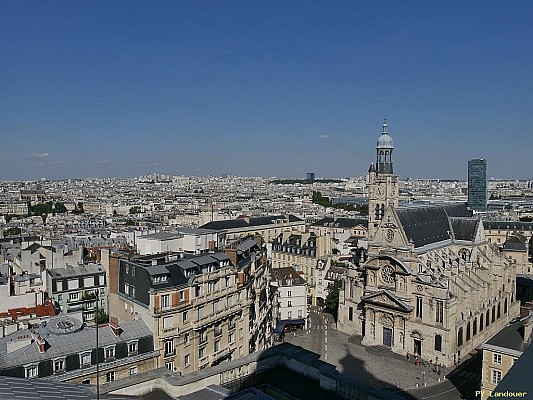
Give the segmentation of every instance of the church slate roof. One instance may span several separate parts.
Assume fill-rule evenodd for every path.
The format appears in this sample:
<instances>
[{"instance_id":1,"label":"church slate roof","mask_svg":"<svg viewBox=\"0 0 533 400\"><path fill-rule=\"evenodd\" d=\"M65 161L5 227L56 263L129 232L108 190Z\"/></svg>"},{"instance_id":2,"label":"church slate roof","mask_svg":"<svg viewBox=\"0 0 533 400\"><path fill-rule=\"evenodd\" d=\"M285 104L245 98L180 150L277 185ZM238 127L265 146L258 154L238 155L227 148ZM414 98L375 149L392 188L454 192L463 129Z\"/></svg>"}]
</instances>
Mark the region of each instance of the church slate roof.
<instances>
[{"instance_id":1,"label":"church slate roof","mask_svg":"<svg viewBox=\"0 0 533 400\"><path fill-rule=\"evenodd\" d=\"M442 205L449 217L472 217L473 215L472 211L468 209L467 204L465 203L447 203Z\"/></svg>"},{"instance_id":2,"label":"church slate roof","mask_svg":"<svg viewBox=\"0 0 533 400\"><path fill-rule=\"evenodd\" d=\"M442 206L424 206L422 207L403 207L396 210L402 226L408 239L414 243L415 248L434 243L450 239L450 235L452 230L448 216Z\"/></svg>"},{"instance_id":3,"label":"church slate roof","mask_svg":"<svg viewBox=\"0 0 533 400\"><path fill-rule=\"evenodd\" d=\"M478 220L474 218L451 218L450 220L452 225L454 236L456 240L473 241L474 242L478 224Z\"/></svg>"}]
</instances>

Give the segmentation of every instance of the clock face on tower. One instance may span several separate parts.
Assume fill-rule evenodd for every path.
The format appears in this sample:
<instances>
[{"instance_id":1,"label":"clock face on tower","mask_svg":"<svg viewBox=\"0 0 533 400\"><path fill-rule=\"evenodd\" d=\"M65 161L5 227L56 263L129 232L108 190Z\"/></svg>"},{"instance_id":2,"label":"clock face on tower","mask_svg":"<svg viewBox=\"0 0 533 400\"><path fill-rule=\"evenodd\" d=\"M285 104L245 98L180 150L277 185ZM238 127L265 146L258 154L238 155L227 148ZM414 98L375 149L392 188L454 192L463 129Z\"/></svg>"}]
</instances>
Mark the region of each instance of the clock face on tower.
<instances>
[{"instance_id":1,"label":"clock face on tower","mask_svg":"<svg viewBox=\"0 0 533 400\"><path fill-rule=\"evenodd\" d=\"M385 196L385 188L383 184L379 184L376 189L376 194L377 198L384 198Z\"/></svg>"}]
</instances>

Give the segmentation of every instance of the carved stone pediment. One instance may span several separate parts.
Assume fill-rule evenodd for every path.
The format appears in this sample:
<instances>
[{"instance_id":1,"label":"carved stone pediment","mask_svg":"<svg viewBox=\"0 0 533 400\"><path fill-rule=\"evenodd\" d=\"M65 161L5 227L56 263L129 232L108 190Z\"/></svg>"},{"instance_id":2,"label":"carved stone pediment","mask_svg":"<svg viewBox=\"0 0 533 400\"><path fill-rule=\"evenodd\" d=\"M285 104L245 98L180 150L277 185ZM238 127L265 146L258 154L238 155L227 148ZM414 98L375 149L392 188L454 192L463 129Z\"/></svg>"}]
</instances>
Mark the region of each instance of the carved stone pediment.
<instances>
[{"instance_id":1,"label":"carved stone pediment","mask_svg":"<svg viewBox=\"0 0 533 400\"><path fill-rule=\"evenodd\" d=\"M391 292L387 290L382 290L376 293L365 296L362 300L367 303L373 304L403 312L411 312L413 309L398 298Z\"/></svg>"}]
</instances>

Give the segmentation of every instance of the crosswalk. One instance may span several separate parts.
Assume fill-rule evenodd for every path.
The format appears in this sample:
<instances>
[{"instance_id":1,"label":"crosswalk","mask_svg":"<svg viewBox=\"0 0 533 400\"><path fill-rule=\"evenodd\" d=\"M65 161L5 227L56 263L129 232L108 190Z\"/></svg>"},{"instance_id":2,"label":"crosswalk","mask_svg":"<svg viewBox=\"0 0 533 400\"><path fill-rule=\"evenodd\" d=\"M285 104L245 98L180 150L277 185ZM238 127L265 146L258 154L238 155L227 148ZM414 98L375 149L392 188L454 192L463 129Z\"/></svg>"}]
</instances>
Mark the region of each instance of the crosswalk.
<instances>
[{"instance_id":1,"label":"crosswalk","mask_svg":"<svg viewBox=\"0 0 533 400\"><path fill-rule=\"evenodd\" d=\"M311 330L324 330L326 329L324 325L315 325L315 326L311 324L309 326L310 331Z\"/></svg>"}]
</instances>

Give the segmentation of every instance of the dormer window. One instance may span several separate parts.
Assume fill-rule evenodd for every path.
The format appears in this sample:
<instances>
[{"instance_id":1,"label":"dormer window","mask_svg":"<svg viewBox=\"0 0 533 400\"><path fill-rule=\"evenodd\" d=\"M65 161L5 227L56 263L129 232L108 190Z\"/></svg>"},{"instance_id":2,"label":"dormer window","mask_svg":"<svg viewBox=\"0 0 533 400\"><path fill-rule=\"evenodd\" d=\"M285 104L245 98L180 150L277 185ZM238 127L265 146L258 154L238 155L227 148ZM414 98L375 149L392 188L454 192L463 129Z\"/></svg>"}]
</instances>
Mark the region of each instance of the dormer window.
<instances>
[{"instance_id":1,"label":"dormer window","mask_svg":"<svg viewBox=\"0 0 533 400\"><path fill-rule=\"evenodd\" d=\"M167 275L157 275L153 277L153 283L163 283L167 282Z\"/></svg>"},{"instance_id":2,"label":"dormer window","mask_svg":"<svg viewBox=\"0 0 533 400\"><path fill-rule=\"evenodd\" d=\"M111 345L113 346L108 346L104 348L104 351L105 361L111 361L115 359L115 345Z\"/></svg>"},{"instance_id":3,"label":"dormer window","mask_svg":"<svg viewBox=\"0 0 533 400\"><path fill-rule=\"evenodd\" d=\"M134 355L138 354L138 341L136 340L128 343L128 356Z\"/></svg>"},{"instance_id":4,"label":"dormer window","mask_svg":"<svg viewBox=\"0 0 533 400\"><path fill-rule=\"evenodd\" d=\"M91 352L88 352L80 354L80 366L82 367L91 365Z\"/></svg>"},{"instance_id":5,"label":"dormer window","mask_svg":"<svg viewBox=\"0 0 533 400\"><path fill-rule=\"evenodd\" d=\"M25 378L30 378L28 379L34 378L38 378L38 364L34 364L26 366L25 367Z\"/></svg>"},{"instance_id":6,"label":"dormer window","mask_svg":"<svg viewBox=\"0 0 533 400\"><path fill-rule=\"evenodd\" d=\"M65 358L58 358L53 360L53 370L54 374L61 373L65 372Z\"/></svg>"}]
</instances>

